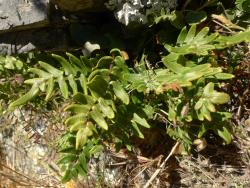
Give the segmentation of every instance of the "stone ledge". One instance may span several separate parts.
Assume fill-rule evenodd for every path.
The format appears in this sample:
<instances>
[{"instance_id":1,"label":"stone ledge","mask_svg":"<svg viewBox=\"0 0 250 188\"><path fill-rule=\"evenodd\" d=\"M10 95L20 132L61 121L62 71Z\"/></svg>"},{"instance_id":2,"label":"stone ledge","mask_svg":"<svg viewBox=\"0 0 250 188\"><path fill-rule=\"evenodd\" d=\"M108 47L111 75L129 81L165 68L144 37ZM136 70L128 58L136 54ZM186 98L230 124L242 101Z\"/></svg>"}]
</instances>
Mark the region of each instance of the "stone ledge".
<instances>
[{"instance_id":1,"label":"stone ledge","mask_svg":"<svg viewBox=\"0 0 250 188\"><path fill-rule=\"evenodd\" d=\"M0 54L6 55L6 54L10 55L22 53L34 50L40 50L44 51L49 50L60 51L64 51L70 46L70 40L65 29L61 28L46 28L42 29L26 31L23 31L10 33L2 34L0 38Z\"/></svg>"}]
</instances>

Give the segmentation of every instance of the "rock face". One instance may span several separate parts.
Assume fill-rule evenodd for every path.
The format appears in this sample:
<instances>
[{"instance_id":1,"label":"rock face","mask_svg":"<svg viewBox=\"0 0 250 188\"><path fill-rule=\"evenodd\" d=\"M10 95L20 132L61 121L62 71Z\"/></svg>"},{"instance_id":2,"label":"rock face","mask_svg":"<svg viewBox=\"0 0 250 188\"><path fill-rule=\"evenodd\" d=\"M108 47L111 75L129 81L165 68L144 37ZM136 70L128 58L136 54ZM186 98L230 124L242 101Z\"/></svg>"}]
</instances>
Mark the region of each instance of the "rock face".
<instances>
[{"instance_id":1,"label":"rock face","mask_svg":"<svg viewBox=\"0 0 250 188\"><path fill-rule=\"evenodd\" d=\"M42 26L48 25L49 20L48 15L48 0L0 0L0 33L5 32L9 32L17 28L24 29L30 27L32 24L32 28L37 27L44 27Z\"/></svg>"},{"instance_id":2,"label":"rock face","mask_svg":"<svg viewBox=\"0 0 250 188\"><path fill-rule=\"evenodd\" d=\"M107 30L101 28L106 24L110 24L106 20L106 16L111 16L110 12L107 14L107 9L111 10L118 21L128 26L131 22L135 22L138 24L143 24L147 23L147 16L154 12L159 12L161 8L172 9L177 6L177 0L0 0L0 55L24 53L32 50L59 51L64 51L75 48L80 48L84 51L86 51L85 47L87 43L95 46L100 44L101 47L105 46L112 47L120 47L111 37L118 36L117 38L122 39L120 31L121 28L114 26L117 22L112 17L112 23ZM92 26L96 27L97 32L92 32ZM75 28L74 25L80 26ZM91 28L87 26L91 24ZM107 46L111 44L114 46Z\"/></svg>"},{"instance_id":3,"label":"rock face","mask_svg":"<svg viewBox=\"0 0 250 188\"><path fill-rule=\"evenodd\" d=\"M0 0L0 55L21 53L33 50L57 50L55 51L66 50L72 48L74 44L71 43L69 28L72 23L77 23L82 24L88 22L92 22L95 16L87 17L91 12L102 11L104 10L99 8L104 6L103 0ZM79 16L79 11L80 11L83 16Z\"/></svg>"}]
</instances>

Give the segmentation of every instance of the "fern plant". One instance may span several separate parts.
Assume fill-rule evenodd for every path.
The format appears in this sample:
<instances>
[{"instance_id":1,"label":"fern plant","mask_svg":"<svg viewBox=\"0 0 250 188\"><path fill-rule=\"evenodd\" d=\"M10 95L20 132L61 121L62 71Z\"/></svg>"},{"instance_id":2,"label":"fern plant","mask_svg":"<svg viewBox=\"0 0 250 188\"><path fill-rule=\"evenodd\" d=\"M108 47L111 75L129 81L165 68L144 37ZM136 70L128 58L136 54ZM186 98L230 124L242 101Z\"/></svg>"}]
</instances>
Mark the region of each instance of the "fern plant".
<instances>
[{"instance_id":1,"label":"fern plant","mask_svg":"<svg viewBox=\"0 0 250 188\"><path fill-rule=\"evenodd\" d=\"M83 56L77 57L70 53L66 53L67 58L55 54L51 56L61 65L56 67L44 62L39 62L39 67L33 67L28 70L32 78L25 80L26 84L32 85L30 91L9 105L9 110L26 103L40 94L45 92L45 100L48 101L59 93L64 97L68 104L64 110L70 112L65 122L68 132L62 139L60 145L62 157L59 163L65 172L63 180L65 182L78 177L87 175L87 164L89 159L101 150L106 143L114 143L118 151L124 145L130 151L132 146L131 140L135 136L143 139L145 130L164 120L165 132L170 136L181 143L181 154L189 153L194 139L202 138L208 130L212 130L222 138L227 143L231 143L230 123L229 125L230 114L220 111L219 105L227 103L229 99L228 95L217 90L220 86L220 80L231 79L233 75L222 72L222 68L214 66L207 61L207 56L211 50L224 48L245 41L250 41L250 34L249 30L230 36L221 36L217 33L209 35L209 28L204 28L199 32L194 24L190 29L183 28L174 47L169 44L163 44L169 53L162 56L163 67L153 69L146 66L145 57L132 68L128 67L121 51L117 49L112 49L109 55L87 58Z\"/></svg>"}]
</instances>

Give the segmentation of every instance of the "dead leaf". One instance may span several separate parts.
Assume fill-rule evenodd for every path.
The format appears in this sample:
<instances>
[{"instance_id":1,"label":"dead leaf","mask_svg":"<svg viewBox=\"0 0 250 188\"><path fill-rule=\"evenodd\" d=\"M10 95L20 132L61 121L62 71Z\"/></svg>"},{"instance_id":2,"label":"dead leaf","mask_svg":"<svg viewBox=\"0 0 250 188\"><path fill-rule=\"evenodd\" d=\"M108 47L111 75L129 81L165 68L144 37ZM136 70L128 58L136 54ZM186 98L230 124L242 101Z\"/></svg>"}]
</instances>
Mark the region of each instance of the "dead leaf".
<instances>
[{"instance_id":1,"label":"dead leaf","mask_svg":"<svg viewBox=\"0 0 250 188\"><path fill-rule=\"evenodd\" d=\"M199 138L201 139L197 139L193 141L193 144L196 145L196 148L199 153L201 151L207 147L207 143L205 139L206 138Z\"/></svg>"}]
</instances>

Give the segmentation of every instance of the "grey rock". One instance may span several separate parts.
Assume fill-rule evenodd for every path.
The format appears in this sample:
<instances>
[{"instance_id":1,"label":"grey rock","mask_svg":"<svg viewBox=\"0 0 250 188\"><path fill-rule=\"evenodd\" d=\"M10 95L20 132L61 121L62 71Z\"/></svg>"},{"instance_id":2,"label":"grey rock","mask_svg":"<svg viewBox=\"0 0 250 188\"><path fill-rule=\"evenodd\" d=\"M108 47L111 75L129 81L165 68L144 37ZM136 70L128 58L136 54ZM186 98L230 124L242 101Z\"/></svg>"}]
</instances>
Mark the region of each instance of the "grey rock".
<instances>
[{"instance_id":1,"label":"grey rock","mask_svg":"<svg viewBox=\"0 0 250 188\"><path fill-rule=\"evenodd\" d=\"M83 46L88 39L79 42L77 37L77 41L70 39L72 33L69 33L68 26L74 23L92 23L99 8L104 7L104 0L30 0L0 0L0 55L10 55L28 52L33 50L52 51L63 51L75 48L76 47ZM91 44L96 44L96 41L91 41ZM93 34L90 29L89 33Z\"/></svg>"},{"instance_id":2,"label":"grey rock","mask_svg":"<svg viewBox=\"0 0 250 188\"><path fill-rule=\"evenodd\" d=\"M88 56L93 52L96 50L100 50L101 49L99 44L92 44L91 42L87 41L84 45L84 47L82 51L83 53L83 55Z\"/></svg>"},{"instance_id":3,"label":"grey rock","mask_svg":"<svg viewBox=\"0 0 250 188\"><path fill-rule=\"evenodd\" d=\"M128 25L133 22L142 24L146 24L148 21L148 16L154 14L159 14L160 12L163 8L168 10L171 9L176 8L177 4L177 0L122 0L124 1L118 0L109 0L106 4L105 2L106 7L111 10L114 11L115 16L119 22L124 23L122 24Z\"/></svg>"},{"instance_id":4,"label":"grey rock","mask_svg":"<svg viewBox=\"0 0 250 188\"><path fill-rule=\"evenodd\" d=\"M49 21L48 12L48 0L0 0L0 33L3 32L10 31L18 27L24 29L25 29L44 26L44 25L48 25Z\"/></svg>"}]
</instances>

